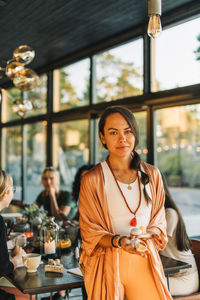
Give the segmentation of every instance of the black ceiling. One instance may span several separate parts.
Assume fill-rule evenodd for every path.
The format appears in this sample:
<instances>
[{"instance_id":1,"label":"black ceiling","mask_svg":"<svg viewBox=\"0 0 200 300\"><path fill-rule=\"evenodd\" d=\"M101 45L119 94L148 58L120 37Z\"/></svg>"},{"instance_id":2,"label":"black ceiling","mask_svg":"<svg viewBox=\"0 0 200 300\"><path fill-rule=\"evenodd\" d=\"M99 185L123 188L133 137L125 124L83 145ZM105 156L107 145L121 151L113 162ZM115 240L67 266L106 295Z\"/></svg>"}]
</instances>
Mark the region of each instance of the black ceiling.
<instances>
[{"instance_id":1,"label":"black ceiling","mask_svg":"<svg viewBox=\"0 0 200 300\"><path fill-rule=\"evenodd\" d=\"M60 60L74 53L82 50L104 41L119 34L129 31L148 22L147 9L147 0L0 0L0 57L5 58L11 58L13 50L20 45L27 44L34 48L36 52L36 56L30 67L36 70L41 70L51 64L56 64ZM163 17L172 11L191 3L197 3L197 1L185 0L162 0L162 7ZM199 5L200 7L200 1L198 0Z\"/></svg>"}]
</instances>

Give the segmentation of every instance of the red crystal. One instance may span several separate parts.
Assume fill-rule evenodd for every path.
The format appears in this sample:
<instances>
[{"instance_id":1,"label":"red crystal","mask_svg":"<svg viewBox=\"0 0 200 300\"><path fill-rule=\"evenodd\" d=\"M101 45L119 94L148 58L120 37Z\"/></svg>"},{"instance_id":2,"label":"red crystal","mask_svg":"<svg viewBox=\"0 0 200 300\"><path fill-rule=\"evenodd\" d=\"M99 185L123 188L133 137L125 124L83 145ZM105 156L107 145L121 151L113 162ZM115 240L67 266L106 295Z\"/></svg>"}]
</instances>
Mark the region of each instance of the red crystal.
<instances>
[{"instance_id":1,"label":"red crystal","mask_svg":"<svg viewBox=\"0 0 200 300\"><path fill-rule=\"evenodd\" d=\"M131 221L130 220L130 225L134 227L136 227L137 223L137 220L135 215Z\"/></svg>"}]
</instances>

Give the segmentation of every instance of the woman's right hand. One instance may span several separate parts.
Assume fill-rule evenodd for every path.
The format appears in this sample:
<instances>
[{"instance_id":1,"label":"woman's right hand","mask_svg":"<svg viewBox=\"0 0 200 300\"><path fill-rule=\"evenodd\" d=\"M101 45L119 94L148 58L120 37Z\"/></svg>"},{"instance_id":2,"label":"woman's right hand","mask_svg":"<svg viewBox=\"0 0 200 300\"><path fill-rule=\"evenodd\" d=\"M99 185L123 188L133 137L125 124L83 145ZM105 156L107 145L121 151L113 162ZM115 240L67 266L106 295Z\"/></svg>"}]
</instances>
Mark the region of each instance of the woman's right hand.
<instances>
[{"instance_id":1,"label":"woman's right hand","mask_svg":"<svg viewBox=\"0 0 200 300\"><path fill-rule=\"evenodd\" d=\"M50 187L48 192L50 197L56 197L56 189L54 187Z\"/></svg>"}]
</instances>

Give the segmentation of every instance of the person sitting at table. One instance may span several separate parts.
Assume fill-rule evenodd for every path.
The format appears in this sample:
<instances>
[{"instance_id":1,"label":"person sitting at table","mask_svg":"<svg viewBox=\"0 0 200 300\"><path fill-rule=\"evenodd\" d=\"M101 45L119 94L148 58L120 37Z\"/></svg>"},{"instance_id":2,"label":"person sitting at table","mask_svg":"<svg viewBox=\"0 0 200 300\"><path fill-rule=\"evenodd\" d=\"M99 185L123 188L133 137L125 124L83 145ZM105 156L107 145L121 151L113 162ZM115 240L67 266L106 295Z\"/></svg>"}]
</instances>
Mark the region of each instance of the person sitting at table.
<instances>
[{"instance_id":1,"label":"person sitting at table","mask_svg":"<svg viewBox=\"0 0 200 300\"><path fill-rule=\"evenodd\" d=\"M179 210L169 190L165 176L162 174L163 183L165 192L165 207L167 226L168 243L164 250L160 251L160 254L181 261L191 264L192 268L182 270L171 277L169 277L169 285L170 291L172 296L177 296L188 295L198 291L199 287L199 280L197 268L195 260L191 251L191 243L186 231L185 225L183 219Z\"/></svg>"},{"instance_id":2,"label":"person sitting at table","mask_svg":"<svg viewBox=\"0 0 200 300\"><path fill-rule=\"evenodd\" d=\"M92 164L87 164L89 165L84 165L78 169L75 175L74 180L72 186L72 196L74 201L78 204L79 200L79 196L81 180L84 175L91 169L95 166ZM76 220L80 219L79 218L79 212L77 209L77 212L74 218Z\"/></svg>"},{"instance_id":3,"label":"person sitting at table","mask_svg":"<svg viewBox=\"0 0 200 300\"><path fill-rule=\"evenodd\" d=\"M60 190L59 184L60 180L59 172L53 167L47 167L42 171L41 181L44 187L44 189L39 195L36 200L36 204L40 207L43 206L46 211L47 209L48 215L49 216L54 216L57 220L61 220L72 219L75 215L77 208L76 203L71 200L71 196L69 192Z\"/></svg>"},{"instance_id":4,"label":"person sitting at table","mask_svg":"<svg viewBox=\"0 0 200 300\"><path fill-rule=\"evenodd\" d=\"M10 260L7 245L7 241L6 228L5 223L2 216L0 214L0 278L9 274L13 272L16 268L18 266L22 264L22 256L26 253L21 247L17 246L14 249L11 254L12 258ZM0 211L9 206L10 203L13 197L13 181L10 175L7 174L4 170L0 170ZM8 300L19 299L17 300L25 299L29 299L29 296L23 294L15 288L2 288L1 286L0 293L0 300ZM8 291L12 291L13 294L8 293Z\"/></svg>"},{"instance_id":5,"label":"person sitting at table","mask_svg":"<svg viewBox=\"0 0 200 300\"><path fill-rule=\"evenodd\" d=\"M75 175L74 180L72 184L72 196L74 201L78 204L79 198L80 185L83 175L87 173L87 171L94 167L94 165L84 165L78 169ZM53 295L53 300L59 300L66 299L67 291L63 290L62 291L58 291L57 293ZM63 226L73 223L75 226L76 222L78 224L79 215L78 208L75 216L73 220L68 220L63 223ZM48 300L51 298L49 297L45 297L40 300Z\"/></svg>"}]
</instances>

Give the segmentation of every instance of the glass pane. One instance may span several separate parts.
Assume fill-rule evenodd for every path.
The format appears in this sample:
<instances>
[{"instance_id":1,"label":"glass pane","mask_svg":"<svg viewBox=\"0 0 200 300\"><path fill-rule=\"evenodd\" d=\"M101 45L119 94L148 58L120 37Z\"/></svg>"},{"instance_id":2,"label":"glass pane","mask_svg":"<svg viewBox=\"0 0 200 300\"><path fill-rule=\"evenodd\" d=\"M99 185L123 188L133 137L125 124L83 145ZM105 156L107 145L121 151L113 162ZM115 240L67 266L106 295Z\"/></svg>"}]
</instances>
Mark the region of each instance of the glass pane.
<instances>
[{"instance_id":1,"label":"glass pane","mask_svg":"<svg viewBox=\"0 0 200 300\"><path fill-rule=\"evenodd\" d=\"M22 134L20 125L15 127L3 128L2 131L2 168L12 176L14 185L17 189L15 194L14 197L15 200L20 200L22 199L21 190L22 192L21 171L21 166L22 160L21 162L22 144Z\"/></svg>"},{"instance_id":2,"label":"glass pane","mask_svg":"<svg viewBox=\"0 0 200 300\"><path fill-rule=\"evenodd\" d=\"M40 76L40 84L32 91L28 92L24 92L23 97L24 95L24 99L29 100L30 100L33 106L32 110L26 113L25 117L46 113L47 109L47 79L48 79L46 74L44 74Z\"/></svg>"},{"instance_id":3,"label":"glass pane","mask_svg":"<svg viewBox=\"0 0 200 300\"><path fill-rule=\"evenodd\" d=\"M88 164L89 158L89 150L88 146L89 136L89 120L79 120L77 121L73 121L56 124L53 125L53 157L54 167L58 168L61 176L61 187L65 190L71 190L71 187L75 173L83 164Z\"/></svg>"},{"instance_id":4,"label":"glass pane","mask_svg":"<svg viewBox=\"0 0 200 300\"><path fill-rule=\"evenodd\" d=\"M2 117L2 122L5 123L5 122L20 118L12 109L14 101L19 100L17 99L21 98L21 93L19 89L15 88L12 88L5 90L6 89L2 89L2 113L1 111Z\"/></svg>"},{"instance_id":5,"label":"glass pane","mask_svg":"<svg viewBox=\"0 0 200 300\"><path fill-rule=\"evenodd\" d=\"M25 197L24 202L29 204L35 201L38 194L42 191L41 178L41 174L46 164L46 126L47 124L45 120L43 123L37 123L25 125L25 139L26 143L25 147L26 151L25 162L25 183L26 181L25 188Z\"/></svg>"},{"instance_id":6,"label":"glass pane","mask_svg":"<svg viewBox=\"0 0 200 300\"><path fill-rule=\"evenodd\" d=\"M135 112L134 115L137 121L139 128L139 143L136 149L136 150L140 156L143 161L147 161L147 156L148 150L147 150L146 131L146 112ZM98 139L97 154L97 162L100 162L106 159L108 155L108 150L105 149L100 141L100 139Z\"/></svg>"},{"instance_id":7,"label":"glass pane","mask_svg":"<svg viewBox=\"0 0 200 300\"><path fill-rule=\"evenodd\" d=\"M94 102L98 102L115 100L128 97L139 95L143 93L143 39L138 39L138 40L115 48L105 52L99 54L95 56L96 74L96 99L94 99Z\"/></svg>"},{"instance_id":8,"label":"glass pane","mask_svg":"<svg viewBox=\"0 0 200 300\"><path fill-rule=\"evenodd\" d=\"M147 145L147 133L146 129L147 127L146 123L147 121L147 114L144 110L144 112L138 112L134 113L134 115L136 119L139 129L139 143L136 149L137 152L140 156L143 161L147 161L147 156L148 152Z\"/></svg>"},{"instance_id":9,"label":"glass pane","mask_svg":"<svg viewBox=\"0 0 200 300\"><path fill-rule=\"evenodd\" d=\"M40 82L39 86L32 91L23 93L23 99L26 100L30 100L32 104L32 109L25 114L25 117L27 117L44 113L46 113L46 109L47 105L46 106L47 94L47 75L45 74L41 76L40 77ZM20 89L15 88L11 88L6 90L2 89L2 122L4 123L11 120L17 119L21 118L17 115L17 113L13 111L13 105L15 101L20 99L21 98L22 98Z\"/></svg>"},{"instance_id":10,"label":"glass pane","mask_svg":"<svg viewBox=\"0 0 200 300\"><path fill-rule=\"evenodd\" d=\"M152 91L158 91L170 89L199 83L200 73L200 18L199 18L180 25L164 30L161 35L158 39L152 40L153 44L152 51Z\"/></svg>"},{"instance_id":11,"label":"glass pane","mask_svg":"<svg viewBox=\"0 0 200 300\"><path fill-rule=\"evenodd\" d=\"M183 215L189 235L192 236L199 235L200 217L200 207L199 203L200 193L200 115L200 104L192 105L162 109L155 112L156 124L156 144L155 160L156 164L166 177L173 196Z\"/></svg>"},{"instance_id":12,"label":"glass pane","mask_svg":"<svg viewBox=\"0 0 200 300\"><path fill-rule=\"evenodd\" d=\"M90 59L86 59L81 61L54 71L54 111L58 111L72 108L87 105L89 104L89 85L90 63Z\"/></svg>"}]
</instances>

